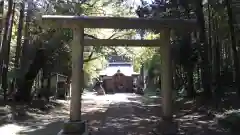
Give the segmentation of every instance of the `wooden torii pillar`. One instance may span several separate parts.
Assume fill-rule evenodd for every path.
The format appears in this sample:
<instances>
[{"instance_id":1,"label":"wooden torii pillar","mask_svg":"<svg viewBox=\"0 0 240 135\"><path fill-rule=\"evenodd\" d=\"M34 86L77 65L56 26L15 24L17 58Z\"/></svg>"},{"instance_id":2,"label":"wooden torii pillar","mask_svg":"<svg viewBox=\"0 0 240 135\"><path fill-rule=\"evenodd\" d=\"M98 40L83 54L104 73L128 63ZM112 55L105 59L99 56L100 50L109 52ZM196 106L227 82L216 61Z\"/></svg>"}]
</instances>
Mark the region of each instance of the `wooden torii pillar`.
<instances>
[{"instance_id":1,"label":"wooden torii pillar","mask_svg":"<svg viewBox=\"0 0 240 135\"><path fill-rule=\"evenodd\" d=\"M47 27L56 27L56 26L60 28L65 27L73 29L72 52L72 86L70 106L70 119L64 126L63 130L58 134L60 135L64 134L68 135L73 134L77 135L77 134L81 135L86 134L86 127L85 123L81 119L81 92L83 89L83 52L84 46L95 46L99 45L106 46L136 46L161 47L162 67L162 99L163 116L164 120L169 121L172 117L172 77L171 64L170 29L179 29L184 31L196 29L196 20L170 19L158 19L136 18L110 17L98 17L76 16L43 15L42 18L43 23L47 25ZM146 29L159 30L161 31L160 40L142 40L106 39L84 39L84 28L88 28L123 29ZM52 26L49 24L53 24Z\"/></svg>"}]
</instances>

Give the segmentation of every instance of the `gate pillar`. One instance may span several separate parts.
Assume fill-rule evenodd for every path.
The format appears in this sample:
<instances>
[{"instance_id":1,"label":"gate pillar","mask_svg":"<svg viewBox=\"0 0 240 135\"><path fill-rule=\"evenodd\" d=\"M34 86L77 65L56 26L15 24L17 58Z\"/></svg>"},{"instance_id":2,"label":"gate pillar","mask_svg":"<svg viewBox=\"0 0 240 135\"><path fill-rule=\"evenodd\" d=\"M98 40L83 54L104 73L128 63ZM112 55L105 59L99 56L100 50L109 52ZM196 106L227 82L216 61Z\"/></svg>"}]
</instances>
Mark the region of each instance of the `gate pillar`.
<instances>
[{"instance_id":1,"label":"gate pillar","mask_svg":"<svg viewBox=\"0 0 240 135\"><path fill-rule=\"evenodd\" d=\"M170 29L163 29L160 34L161 46L160 50L161 56L161 85L162 105L162 122L161 120L158 130L159 128L159 132L164 135L173 134L177 132L176 129L177 129L175 125L176 125L172 120L173 113L172 110L172 78L173 80L172 71L172 64L171 53L170 34Z\"/></svg>"},{"instance_id":2,"label":"gate pillar","mask_svg":"<svg viewBox=\"0 0 240 135\"><path fill-rule=\"evenodd\" d=\"M84 83L83 76L84 75L83 70L83 62L84 62L83 58L84 44L83 46L84 36L84 28L75 25L72 27L73 35L73 39L71 44L72 56L72 77L71 90L70 109L70 120L65 123L64 124L63 129L57 134L60 135L83 135L88 134L87 131L87 126L86 122L81 120L81 95L83 91L84 86L83 88Z\"/></svg>"},{"instance_id":3,"label":"gate pillar","mask_svg":"<svg viewBox=\"0 0 240 135\"><path fill-rule=\"evenodd\" d=\"M171 54L170 37L170 30L166 29L162 31L160 36L162 45L161 46L160 50L161 52L161 59L162 57L161 63L162 61L161 68L161 81L162 101L163 117L171 119L172 115L172 65Z\"/></svg>"}]
</instances>

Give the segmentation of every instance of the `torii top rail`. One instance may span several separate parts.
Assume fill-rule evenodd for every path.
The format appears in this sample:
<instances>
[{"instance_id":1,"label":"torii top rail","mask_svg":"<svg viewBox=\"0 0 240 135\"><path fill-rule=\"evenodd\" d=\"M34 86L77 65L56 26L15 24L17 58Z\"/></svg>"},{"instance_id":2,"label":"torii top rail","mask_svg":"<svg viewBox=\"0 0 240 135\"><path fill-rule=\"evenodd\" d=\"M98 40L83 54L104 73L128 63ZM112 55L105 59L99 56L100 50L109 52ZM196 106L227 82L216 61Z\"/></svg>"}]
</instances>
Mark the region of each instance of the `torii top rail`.
<instances>
[{"instance_id":1,"label":"torii top rail","mask_svg":"<svg viewBox=\"0 0 240 135\"><path fill-rule=\"evenodd\" d=\"M167 28L188 29L193 30L191 29L196 29L196 20L194 19L187 19L189 20L183 19L161 19L141 18L137 18L117 17L99 17L79 16L71 16L51 15L43 15L42 19L45 20L51 21L55 21L59 24L70 26L72 24L76 25L77 24L78 24L85 28L103 28L124 29L154 29L154 30L162 28Z\"/></svg>"},{"instance_id":2,"label":"torii top rail","mask_svg":"<svg viewBox=\"0 0 240 135\"><path fill-rule=\"evenodd\" d=\"M150 29L154 30L169 29L174 29L184 31L191 31L195 29L196 29L196 20L192 19L191 20L181 19L159 19L141 18L137 18L115 17L100 17L78 16L72 16L50 15L43 15L42 18L45 23L50 24L48 23L53 23L55 27L65 27L70 28L74 26L78 25L83 28L91 28L122 29ZM142 46L155 47L159 47L159 40L135 40L115 39L84 39L84 46L94 46L98 45L105 46Z\"/></svg>"}]
</instances>

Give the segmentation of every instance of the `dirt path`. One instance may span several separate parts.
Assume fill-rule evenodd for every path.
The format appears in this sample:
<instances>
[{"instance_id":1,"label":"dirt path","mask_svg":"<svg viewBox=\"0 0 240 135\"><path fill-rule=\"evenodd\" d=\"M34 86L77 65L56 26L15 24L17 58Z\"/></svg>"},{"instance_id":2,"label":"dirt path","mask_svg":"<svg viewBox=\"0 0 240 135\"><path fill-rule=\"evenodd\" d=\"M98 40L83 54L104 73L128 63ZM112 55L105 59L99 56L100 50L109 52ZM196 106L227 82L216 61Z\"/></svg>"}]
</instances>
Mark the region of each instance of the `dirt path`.
<instances>
[{"instance_id":1,"label":"dirt path","mask_svg":"<svg viewBox=\"0 0 240 135\"><path fill-rule=\"evenodd\" d=\"M32 108L23 107L22 105L16 106L8 105L1 107L0 105L0 133L4 133L4 135L56 135L61 129L64 122L64 121L68 120L69 116L69 101L59 100L55 102L54 103L54 109L51 109L47 111L36 110L34 107ZM84 115L83 118L86 118L86 114L91 115L95 112L105 112L105 111L108 107L110 103L110 100L106 98L94 95L94 93L85 93L83 97L83 106L82 110ZM98 117L98 115L95 116Z\"/></svg>"},{"instance_id":2,"label":"dirt path","mask_svg":"<svg viewBox=\"0 0 240 135\"><path fill-rule=\"evenodd\" d=\"M142 102L142 97L132 94L116 94L114 95L116 99L117 100L113 100L110 105L101 119L99 119L100 122L96 125L94 125L95 129L92 133L93 133L93 135L144 135L150 135L155 122L158 118L156 115L157 113L157 106L152 106L144 105ZM90 118L89 119L91 121L95 121ZM91 123L90 126L92 126Z\"/></svg>"},{"instance_id":3,"label":"dirt path","mask_svg":"<svg viewBox=\"0 0 240 135\"><path fill-rule=\"evenodd\" d=\"M59 127L61 127L64 120L67 118L68 114L68 102L59 100L54 103L60 105L54 108L56 109L52 109L48 111L43 111L33 108L29 109L19 105L19 106L12 107L14 106L5 106L5 110L9 110L9 114L7 114L7 117L1 117L0 121L4 121L0 127L0 132L5 134L6 135L44 135L42 134L49 135L56 134L59 130L58 126Z\"/></svg>"},{"instance_id":4,"label":"dirt path","mask_svg":"<svg viewBox=\"0 0 240 135\"><path fill-rule=\"evenodd\" d=\"M82 108L82 115L84 120L88 120L90 129L93 135L130 135L144 135L148 134L151 130L155 120L157 119L153 110L157 107L152 107L144 106L142 103L143 98L134 94L117 94L101 96L97 96L93 93L87 93L83 95ZM0 127L0 132L6 135L56 135L61 129L63 122L68 119L69 115L69 101L62 101L58 100L56 104L62 104L49 112L40 112L25 110L26 114L25 113L24 119L18 120L20 119L8 118L10 119L8 123L3 123Z\"/></svg>"},{"instance_id":5,"label":"dirt path","mask_svg":"<svg viewBox=\"0 0 240 135\"><path fill-rule=\"evenodd\" d=\"M152 131L156 126L157 120L159 120L161 112L160 109L161 107L159 97L154 97L159 100L155 100L153 96L150 101L145 98L134 94L115 94L111 95L97 96L93 93L86 93L83 95L82 108L82 118L89 121L89 128L91 131L92 135L152 135ZM23 114L17 114L24 116L17 119L13 117L14 115L10 112L13 111L13 107L6 106L2 108L0 106L0 133L6 135L56 135L61 129L64 121L68 120L69 116L69 101L60 101L60 100L55 103L55 108L48 111L40 111L25 109ZM225 133L224 133L214 126L214 119L209 117L205 115L200 115L199 112L193 113L179 117L176 120L178 121L180 130L183 135L230 135ZM9 110L9 114L2 116L1 112L7 112L3 109ZM178 107L185 111L188 108L184 108L179 103ZM181 110L176 112L181 113ZM15 107L15 113L17 107Z\"/></svg>"},{"instance_id":6,"label":"dirt path","mask_svg":"<svg viewBox=\"0 0 240 135\"><path fill-rule=\"evenodd\" d=\"M82 107L82 111L83 119L88 120L90 129L94 135L96 134L99 135L103 134L106 135L115 133L117 135L127 135L128 133L132 135L137 134L139 135L144 134L148 134L150 119L145 117L147 112L148 112L147 107L140 106L142 98L139 96L132 94L118 94L101 96L97 96L93 93L85 93L83 96ZM16 111L18 107L7 106L0 108L0 113L1 111L7 113L2 116L2 118L0 114L0 123L2 121L0 128L0 132L6 135L56 135L61 129L62 125L64 121L68 120L69 114L69 101L58 100L55 104L59 104L54 109L47 111L40 111L32 109L27 109L20 106L20 110ZM11 112L18 112L17 116L17 117ZM19 113L19 112L23 112L23 114Z\"/></svg>"}]
</instances>

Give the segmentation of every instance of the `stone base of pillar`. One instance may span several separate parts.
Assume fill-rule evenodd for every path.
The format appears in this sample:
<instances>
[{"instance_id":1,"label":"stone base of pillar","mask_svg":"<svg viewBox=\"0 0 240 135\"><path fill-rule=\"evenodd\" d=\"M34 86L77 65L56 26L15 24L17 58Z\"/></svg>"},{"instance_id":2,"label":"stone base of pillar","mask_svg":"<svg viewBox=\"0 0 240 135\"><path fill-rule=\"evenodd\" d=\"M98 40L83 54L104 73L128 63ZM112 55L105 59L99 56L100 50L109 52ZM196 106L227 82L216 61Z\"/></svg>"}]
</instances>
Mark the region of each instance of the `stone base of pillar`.
<instances>
[{"instance_id":1,"label":"stone base of pillar","mask_svg":"<svg viewBox=\"0 0 240 135\"><path fill-rule=\"evenodd\" d=\"M178 123L174 121L171 119L163 118L157 125L156 130L154 130L154 133L157 135L177 135L178 133Z\"/></svg>"},{"instance_id":2,"label":"stone base of pillar","mask_svg":"<svg viewBox=\"0 0 240 135\"><path fill-rule=\"evenodd\" d=\"M67 121L69 122L65 122L63 126L63 129L56 135L89 135L89 133L87 127L87 122L85 121Z\"/></svg>"}]
</instances>

